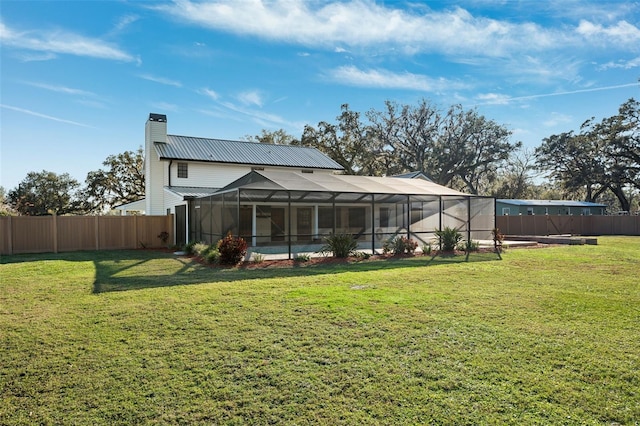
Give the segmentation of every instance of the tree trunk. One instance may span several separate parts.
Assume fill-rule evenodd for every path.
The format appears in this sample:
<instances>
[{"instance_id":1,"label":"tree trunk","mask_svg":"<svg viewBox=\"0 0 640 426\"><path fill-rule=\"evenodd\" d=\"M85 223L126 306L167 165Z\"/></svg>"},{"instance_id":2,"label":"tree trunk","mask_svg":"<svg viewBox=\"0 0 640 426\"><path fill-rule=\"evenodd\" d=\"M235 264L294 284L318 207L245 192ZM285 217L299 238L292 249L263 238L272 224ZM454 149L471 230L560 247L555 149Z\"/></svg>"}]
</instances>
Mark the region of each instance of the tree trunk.
<instances>
[{"instance_id":1,"label":"tree trunk","mask_svg":"<svg viewBox=\"0 0 640 426\"><path fill-rule=\"evenodd\" d=\"M622 211L630 211L630 202L626 195L622 186L620 185L616 185L611 187L611 190L617 198L620 204L620 207Z\"/></svg>"}]
</instances>

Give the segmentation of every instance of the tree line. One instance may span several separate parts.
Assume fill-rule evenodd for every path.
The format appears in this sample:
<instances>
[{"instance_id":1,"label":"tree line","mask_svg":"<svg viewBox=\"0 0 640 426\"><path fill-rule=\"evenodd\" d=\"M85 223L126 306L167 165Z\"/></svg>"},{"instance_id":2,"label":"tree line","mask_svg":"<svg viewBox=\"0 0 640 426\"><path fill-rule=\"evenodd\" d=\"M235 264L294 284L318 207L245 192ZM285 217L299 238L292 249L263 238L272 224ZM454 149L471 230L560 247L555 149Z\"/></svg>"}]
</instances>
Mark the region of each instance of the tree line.
<instances>
[{"instance_id":1,"label":"tree line","mask_svg":"<svg viewBox=\"0 0 640 426\"><path fill-rule=\"evenodd\" d=\"M0 214L16 214L37 216L54 214L61 215L102 214L117 206L144 198L145 187L144 168L144 153L141 147L136 151L127 151L123 153L109 156L103 162L104 169L89 172L83 185L67 173L59 174L50 171L30 172L16 187L5 194L4 188L0 193L3 199Z\"/></svg>"},{"instance_id":2,"label":"tree line","mask_svg":"<svg viewBox=\"0 0 640 426\"><path fill-rule=\"evenodd\" d=\"M629 211L637 207L640 190L640 103L632 98L621 105L617 113L598 122L593 118L586 120L578 131L570 131L544 138L536 150L524 150L520 141L511 142L512 133L505 126L483 116L475 109L465 110L459 104L443 109L426 100L410 105L386 101L383 110L354 111L344 104L334 122L322 121L315 126L306 125L299 139L281 129L274 131L262 130L260 135L243 137L252 142L296 145L313 147L325 153L343 167L347 175L392 176L409 172L421 172L436 183L473 194L504 198L573 199L608 204L611 209ZM58 175L46 171L29 173L23 181L6 195L5 211L12 209L24 215L102 213L115 206L144 198L143 150L134 151L110 156L103 162L105 168L89 173L83 186L67 174Z\"/></svg>"}]
</instances>

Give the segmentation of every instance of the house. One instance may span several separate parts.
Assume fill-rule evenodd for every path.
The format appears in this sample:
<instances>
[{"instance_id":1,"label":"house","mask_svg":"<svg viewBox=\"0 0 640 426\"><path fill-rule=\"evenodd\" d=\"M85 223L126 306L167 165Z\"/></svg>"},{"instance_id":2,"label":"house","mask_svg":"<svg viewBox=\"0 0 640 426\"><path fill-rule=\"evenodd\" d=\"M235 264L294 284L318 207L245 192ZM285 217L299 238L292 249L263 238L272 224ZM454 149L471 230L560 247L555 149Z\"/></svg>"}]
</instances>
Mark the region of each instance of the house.
<instances>
[{"instance_id":1,"label":"house","mask_svg":"<svg viewBox=\"0 0 640 426\"><path fill-rule=\"evenodd\" d=\"M167 134L167 115L150 113L145 130L145 213L149 215L175 214L177 224L176 229L176 244L186 243L187 215L187 207L189 200L215 193L219 189L253 170L292 170L308 173L332 173L343 169L340 165L314 148L283 145L274 145L243 141L234 141Z\"/></svg>"},{"instance_id":2,"label":"house","mask_svg":"<svg viewBox=\"0 0 640 426\"><path fill-rule=\"evenodd\" d=\"M494 199L473 196L438 185L421 176L410 175L392 178L341 175L343 167L317 149L306 147L172 135L167 133L167 119L165 115L151 113L146 124L145 141L145 211L148 215L174 214L176 245L191 241L216 242L229 232L245 237L252 249L265 253L318 251L324 237L332 233L347 232L355 235L364 248L379 249L387 238L404 235L426 243L433 238L435 228L454 227L465 233L467 239L488 239L495 224Z\"/></svg>"},{"instance_id":3,"label":"house","mask_svg":"<svg viewBox=\"0 0 640 426\"><path fill-rule=\"evenodd\" d=\"M420 171L413 171L415 172L411 172L393 176L394 177L398 178L417 179L422 179L430 182L434 181L430 178L424 173Z\"/></svg>"},{"instance_id":4,"label":"house","mask_svg":"<svg viewBox=\"0 0 640 426\"><path fill-rule=\"evenodd\" d=\"M604 215L607 206L603 204L579 201L563 200L528 200L506 199L496 199L496 214L501 215Z\"/></svg>"}]
</instances>

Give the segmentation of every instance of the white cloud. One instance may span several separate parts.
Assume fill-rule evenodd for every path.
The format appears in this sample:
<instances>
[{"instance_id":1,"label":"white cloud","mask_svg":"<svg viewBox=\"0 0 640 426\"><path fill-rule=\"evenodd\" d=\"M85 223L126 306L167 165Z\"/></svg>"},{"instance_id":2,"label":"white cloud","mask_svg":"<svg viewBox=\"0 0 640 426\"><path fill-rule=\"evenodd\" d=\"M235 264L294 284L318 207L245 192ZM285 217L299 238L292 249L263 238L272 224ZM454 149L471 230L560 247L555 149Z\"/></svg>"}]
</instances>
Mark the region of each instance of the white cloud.
<instances>
[{"instance_id":1,"label":"white cloud","mask_svg":"<svg viewBox=\"0 0 640 426\"><path fill-rule=\"evenodd\" d=\"M562 91L550 93L537 94L513 97L501 94L490 93L486 94L481 94L475 97L480 101L475 105L492 104L509 104L515 101L519 101L526 100L549 97L572 95L573 94L593 92L600 91L615 90L630 87L637 87L639 83L628 83L618 85L599 87L593 87L582 89L567 91Z\"/></svg>"},{"instance_id":2,"label":"white cloud","mask_svg":"<svg viewBox=\"0 0 640 426\"><path fill-rule=\"evenodd\" d=\"M88 96L93 97L97 96L96 94L88 91L57 85L52 85L44 83L34 82L23 82L26 84L31 86L40 88L45 89L51 91L73 95L82 96Z\"/></svg>"},{"instance_id":3,"label":"white cloud","mask_svg":"<svg viewBox=\"0 0 640 426\"><path fill-rule=\"evenodd\" d=\"M198 89L198 93L206 96L215 101L217 101L219 98L220 97L218 93L213 90L207 88L203 88L199 90Z\"/></svg>"},{"instance_id":4,"label":"white cloud","mask_svg":"<svg viewBox=\"0 0 640 426\"><path fill-rule=\"evenodd\" d=\"M640 67L640 56L630 60L620 60L615 62L611 61L598 67L599 70L605 70L615 68L626 69L630 69Z\"/></svg>"},{"instance_id":5,"label":"white cloud","mask_svg":"<svg viewBox=\"0 0 640 426\"><path fill-rule=\"evenodd\" d=\"M265 128L270 128L274 127L296 129L296 131L302 130L307 123L299 122L292 122L278 115L237 105L230 102L219 102L219 105L232 112L235 120L240 120L239 117L244 116L249 117L254 122ZM220 117L224 114L220 111L213 112L211 111L200 111L203 113Z\"/></svg>"},{"instance_id":6,"label":"white cloud","mask_svg":"<svg viewBox=\"0 0 640 426\"><path fill-rule=\"evenodd\" d=\"M151 105L154 109L154 110L163 111L170 111L175 112L179 110L179 107L175 104L173 104L165 102L156 102Z\"/></svg>"},{"instance_id":7,"label":"white cloud","mask_svg":"<svg viewBox=\"0 0 640 426\"><path fill-rule=\"evenodd\" d=\"M122 17L121 17L115 25L111 32L112 34L121 32L122 31L135 22L139 20L139 17L135 15L126 15Z\"/></svg>"},{"instance_id":8,"label":"white cloud","mask_svg":"<svg viewBox=\"0 0 640 426\"><path fill-rule=\"evenodd\" d=\"M637 27L624 20L620 21L613 25L607 27L600 24L595 24L586 20L582 20L576 30L577 33L583 36L593 43L606 45L613 44L620 44L637 48L640 43L640 28Z\"/></svg>"},{"instance_id":9,"label":"white cloud","mask_svg":"<svg viewBox=\"0 0 640 426\"><path fill-rule=\"evenodd\" d=\"M0 107L3 108L22 113L53 121L69 124L82 127L86 127L91 128L92 126L87 125L77 122L56 117L40 113L30 110L18 107L2 104L0 104Z\"/></svg>"},{"instance_id":10,"label":"white cloud","mask_svg":"<svg viewBox=\"0 0 640 426\"><path fill-rule=\"evenodd\" d=\"M427 76L407 72L397 73L383 69L379 69L361 70L354 66L343 66L330 71L328 75L331 79L342 84L364 87L369 87L389 89L395 89L416 90L420 91L431 92L464 88L466 85L462 83L456 82L442 78L434 79Z\"/></svg>"},{"instance_id":11,"label":"white cloud","mask_svg":"<svg viewBox=\"0 0 640 426\"><path fill-rule=\"evenodd\" d=\"M263 102L262 95L259 91L255 90L251 91L246 91L238 94L237 98L242 104L247 105L254 105L259 107L263 107Z\"/></svg>"},{"instance_id":12,"label":"white cloud","mask_svg":"<svg viewBox=\"0 0 640 426\"><path fill-rule=\"evenodd\" d=\"M565 124L573 122L573 117L560 113L552 112L550 117L542 123L546 127L554 127Z\"/></svg>"},{"instance_id":13,"label":"white cloud","mask_svg":"<svg viewBox=\"0 0 640 426\"><path fill-rule=\"evenodd\" d=\"M182 87L182 83L181 82L162 77L159 77L148 74L140 74L139 77L143 79L161 84L166 85L177 87Z\"/></svg>"},{"instance_id":14,"label":"white cloud","mask_svg":"<svg viewBox=\"0 0 640 426\"><path fill-rule=\"evenodd\" d=\"M8 27L4 23L0 22L0 41L4 47L8 47L32 51L43 52L50 54L65 54L90 57L128 62L140 62L139 60L123 50L109 43L99 39L87 37L62 30L43 30L17 31Z\"/></svg>"},{"instance_id":15,"label":"white cloud","mask_svg":"<svg viewBox=\"0 0 640 426\"><path fill-rule=\"evenodd\" d=\"M456 8L437 12L420 8L404 10L362 0L355 0L343 2L310 2L302 0L277 0L269 2L258 0L233 2L221 1L194 2L187 0L177 0L170 4L161 4L153 8L188 22L208 28L273 40L334 49L336 45L363 48L394 48L410 53L429 51L450 52L458 54L482 52L486 55L500 55L512 50L537 50L554 48L572 35L543 28L533 23L515 23L474 16L462 8Z\"/></svg>"},{"instance_id":16,"label":"white cloud","mask_svg":"<svg viewBox=\"0 0 640 426\"><path fill-rule=\"evenodd\" d=\"M476 98L480 104L499 105L505 105L510 102L512 98L507 95L495 93L487 93L485 94L480 94L476 96Z\"/></svg>"},{"instance_id":17,"label":"white cloud","mask_svg":"<svg viewBox=\"0 0 640 426\"><path fill-rule=\"evenodd\" d=\"M36 53L24 52L19 54L15 55L20 61L25 62L31 62L46 61L51 60L57 58L57 55L50 52Z\"/></svg>"}]
</instances>

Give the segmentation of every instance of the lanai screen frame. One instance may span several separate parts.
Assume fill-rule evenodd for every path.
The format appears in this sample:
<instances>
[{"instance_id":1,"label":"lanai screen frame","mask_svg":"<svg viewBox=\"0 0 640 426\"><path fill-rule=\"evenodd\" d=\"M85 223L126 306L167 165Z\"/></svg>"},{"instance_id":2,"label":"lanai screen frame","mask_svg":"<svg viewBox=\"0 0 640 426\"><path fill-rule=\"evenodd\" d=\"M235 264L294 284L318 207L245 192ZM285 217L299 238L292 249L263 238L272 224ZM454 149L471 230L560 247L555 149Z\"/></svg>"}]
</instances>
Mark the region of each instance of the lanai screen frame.
<instances>
[{"instance_id":1,"label":"lanai screen frame","mask_svg":"<svg viewBox=\"0 0 640 426\"><path fill-rule=\"evenodd\" d=\"M222 190L215 194L195 199L190 204L190 240L212 244L229 233L246 238L251 251L263 253L287 253L290 260L296 253L317 252L324 242L324 238L332 233L342 232L353 233L358 241L358 249L379 254L386 239L399 235L417 240L420 245L431 243L435 237L434 230L452 226L464 235L465 240L489 240L495 225L495 198L463 194L457 195L401 194L370 192L350 192L315 190L304 191L281 188L249 188L239 187ZM301 233L297 225L299 209L311 208L312 231L309 235ZM274 219L275 209L284 210L282 240L273 242ZM321 219L326 226L326 217L320 219L320 209L331 207L331 228L319 227ZM381 226L381 207L392 210L387 217L387 226ZM271 229L269 236L260 231L258 226L264 227L268 218ZM366 226L350 226L349 220L363 221ZM352 213L358 209L361 213L364 206L364 214ZM249 213L251 224L247 224ZM306 219L308 211L302 216Z\"/></svg>"}]
</instances>

